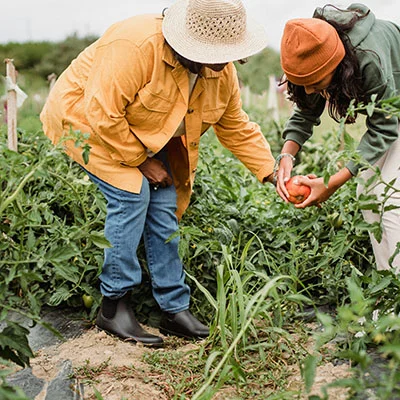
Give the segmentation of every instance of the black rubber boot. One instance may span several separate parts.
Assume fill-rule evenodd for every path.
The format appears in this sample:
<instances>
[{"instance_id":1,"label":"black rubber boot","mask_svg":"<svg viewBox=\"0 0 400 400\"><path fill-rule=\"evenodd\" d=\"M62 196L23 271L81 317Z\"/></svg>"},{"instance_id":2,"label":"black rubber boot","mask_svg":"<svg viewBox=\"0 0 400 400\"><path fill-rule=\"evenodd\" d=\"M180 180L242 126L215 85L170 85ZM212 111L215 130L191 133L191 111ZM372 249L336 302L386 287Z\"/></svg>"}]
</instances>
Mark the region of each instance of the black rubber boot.
<instances>
[{"instance_id":1,"label":"black rubber boot","mask_svg":"<svg viewBox=\"0 0 400 400\"><path fill-rule=\"evenodd\" d=\"M198 339L205 338L209 336L209 328L198 320L191 314L189 310L187 310L174 314L164 312L161 319L160 326L160 333L167 335L172 335L185 338L192 339Z\"/></svg>"},{"instance_id":2,"label":"black rubber boot","mask_svg":"<svg viewBox=\"0 0 400 400\"><path fill-rule=\"evenodd\" d=\"M105 317L103 313L103 303L96 318L96 325L101 329L108 333L113 334L123 339L142 343L142 345L159 347L163 345L163 340L161 337L150 334L143 329L136 319L133 311L129 304L129 295L127 294L117 301L114 317L110 318Z\"/></svg>"}]
</instances>

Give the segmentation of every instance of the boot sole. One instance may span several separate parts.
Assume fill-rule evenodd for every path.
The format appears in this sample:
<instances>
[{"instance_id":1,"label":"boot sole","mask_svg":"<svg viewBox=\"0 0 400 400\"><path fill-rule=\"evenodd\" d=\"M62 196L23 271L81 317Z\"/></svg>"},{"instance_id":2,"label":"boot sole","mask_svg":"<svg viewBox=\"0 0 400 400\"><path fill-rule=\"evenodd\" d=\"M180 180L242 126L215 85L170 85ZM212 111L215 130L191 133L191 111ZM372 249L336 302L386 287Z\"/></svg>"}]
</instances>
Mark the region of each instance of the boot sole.
<instances>
[{"instance_id":1,"label":"boot sole","mask_svg":"<svg viewBox=\"0 0 400 400\"><path fill-rule=\"evenodd\" d=\"M180 333L173 331L167 330L163 328L160 327L159 329L160 333L166 336L174 336L191 340L200 340L204 339L208 337L208 335L204 337L200 336L191 336Z\"/></svg>"},{"instance_id":2,"label":"boot sole","mask_svg":"<svg viewBox=\"0 0 400 400\"><path fill-rule=\"evenodd\" d=\"M96 328L100 331L102 331L109 335L125 342L129 342L135 345L139 343L144 346L149 347L163 347L164 343L163 342L157 343L146 343L132 337L126 338L120 336L112 332L102 328L96 325Z\"/></svg>"}]
</instances>

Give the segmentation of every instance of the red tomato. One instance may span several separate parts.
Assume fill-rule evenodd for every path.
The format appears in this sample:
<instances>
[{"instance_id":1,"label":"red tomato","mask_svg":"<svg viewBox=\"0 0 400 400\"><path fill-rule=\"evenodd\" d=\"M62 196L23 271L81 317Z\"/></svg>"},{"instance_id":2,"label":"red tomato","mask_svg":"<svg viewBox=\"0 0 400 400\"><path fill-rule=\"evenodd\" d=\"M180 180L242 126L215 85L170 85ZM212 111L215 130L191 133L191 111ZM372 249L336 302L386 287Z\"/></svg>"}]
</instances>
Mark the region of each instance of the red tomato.
<instances>
[{"instance_id":1,"label":"red tomato","mask_svg":"<svg viewBox=\"0 0 400 400\"><path fill-rule=\"evenodd\" d=\"M288 190L289 195L288 199L291 203L296 204L302 203L310 194L311 193L311 189L309 186L305 185L295 184L294 181L299 177L297 176L293 176L287 181L285 185L287 190Z\"/></svg>"}]
</instances>

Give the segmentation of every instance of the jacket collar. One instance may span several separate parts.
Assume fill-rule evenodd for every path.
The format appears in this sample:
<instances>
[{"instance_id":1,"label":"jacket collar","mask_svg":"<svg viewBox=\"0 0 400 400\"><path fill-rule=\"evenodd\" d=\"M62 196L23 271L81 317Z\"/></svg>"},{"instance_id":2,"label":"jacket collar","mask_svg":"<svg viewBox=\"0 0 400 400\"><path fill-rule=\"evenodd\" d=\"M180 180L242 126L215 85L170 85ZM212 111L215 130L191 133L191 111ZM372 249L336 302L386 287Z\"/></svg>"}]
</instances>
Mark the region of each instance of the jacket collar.
<instances>
[{"instance_id":1,"label":"jacket collar","mask_svg":"<svg viewBox=\"0 0 400 400\"><path fill-rule=\"evenodd\" d=\"M179 68L181 67L184 71L185 70L181 65L175 58L171 49L165 42L163 48L163 53L162 57L163 61L167 63L169 65L174 68ZM222 71L218 72L214 71L209 68L204 68L202 73L202 77L207 78L217 78L221 76L223 72Z\"/></svg>"},{"instance_id":2,"label":"jacket collar","mask_svg":"<svg viewBox=\"0 0 400 400\"><path fill-rule=\"evenodd\" d=\"M175 68L179 66L180 65L178 61L176 60L170 47L164 42L163 46L163 50L162 57L163 61L169 65Z\"/></svg>"},{"instance_id":3,"label":"jacket collar","mask_svg":"<svg viewBox=\"0 0 400 400\"><path fill-rule=\"evenodd\" d=\"M163 61L169 65L173 68L171 72L174 79L179 89L182 96L187 104L189 100L188 97L189 87L189 83L187 71L175 58L169 46L165 42L163 48L163 53L162 57ZM203 79L198 79L190 99L192 103L203 91L205 87L205 82L204 79L211 79L219 78L223 72L218 72L214 71L209 68L204 68L201 76Z\"/></svg>"}]
</instances>

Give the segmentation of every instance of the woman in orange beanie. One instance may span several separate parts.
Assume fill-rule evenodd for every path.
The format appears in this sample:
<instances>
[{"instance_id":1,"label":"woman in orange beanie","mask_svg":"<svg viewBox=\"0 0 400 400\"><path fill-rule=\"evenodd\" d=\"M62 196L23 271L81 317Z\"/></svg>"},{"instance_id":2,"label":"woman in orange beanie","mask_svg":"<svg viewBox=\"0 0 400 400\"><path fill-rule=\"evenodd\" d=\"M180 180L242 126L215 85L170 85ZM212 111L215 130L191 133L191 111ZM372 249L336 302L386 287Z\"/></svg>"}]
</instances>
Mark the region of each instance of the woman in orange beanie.
<instances>
[{"instance_id":1,"label":"woman in orange beanie","mask_svg":"<svg viewBox=\"0 0 400 400\"><path fill-rule=\"evenodd\" d=\"M295 157L306 140L312 135L313 127L320 122L319 118L323 112L327 102L330 116L337 121L346 116L350 102L369 104L372 95L376 95L377 102L399 94L400 84L400 27L391 22L377 19L367 7L361 4L353 4L345 11L329 5L316 9L313 18L295 19L288 21L285 27L281 43L281 64L287 79L289 97L296 106L284 129L283 136L285 140L281 153L277 158L276 173L277 191L283 200L288 201L288 193L284 184L290 177ZM365 183L374 173L374 167L378 167L385 182L393 182L394 194L400 189L399 173L400 169L400 156L399 122L397 117L375 112L366 118L366 130L360 141L357 150L365 164L373 168L366 168L360 175ZM371 239L378 269L391 269L400 273L400 258L396 254L396 247L400 238L400 201L395 194L389 200L395 209L378 214L368 210L363 211L364 219L370 223L375 222L382 223L382 239L379 243L371 233ZM311 195L295 207L302 208L313 205L319 205L326 200L340 187L359 172L361 165L357 162L349 162L346 166L331 176L326 186L322 178L312 176L299 178L297 183L311 186ZM375 194L379 203L385 188L383 184L366 187L360 183L357 190L359 195L362 191ZM346 123L353 123L356 117L347 117Z\"/></svg>"}]
</instances>

